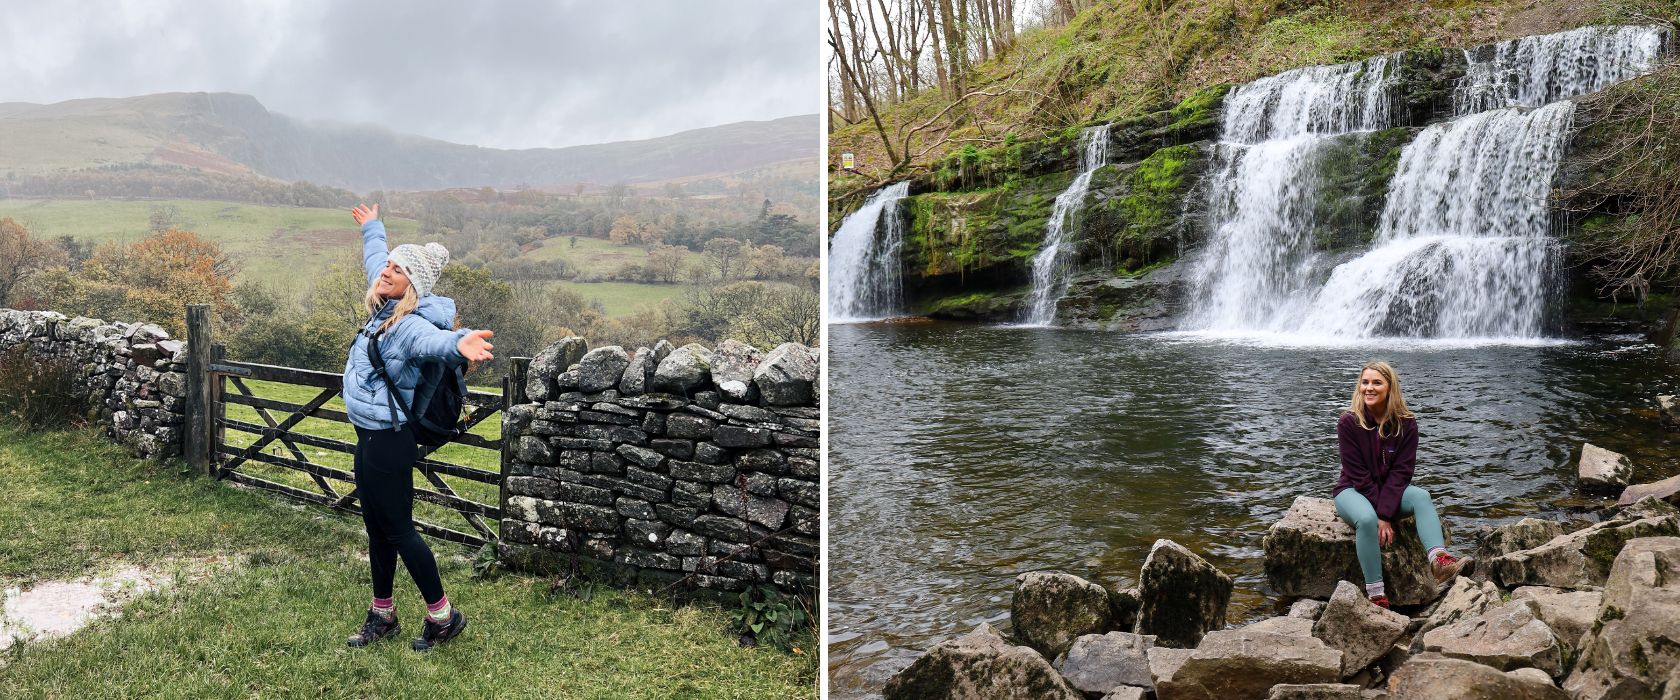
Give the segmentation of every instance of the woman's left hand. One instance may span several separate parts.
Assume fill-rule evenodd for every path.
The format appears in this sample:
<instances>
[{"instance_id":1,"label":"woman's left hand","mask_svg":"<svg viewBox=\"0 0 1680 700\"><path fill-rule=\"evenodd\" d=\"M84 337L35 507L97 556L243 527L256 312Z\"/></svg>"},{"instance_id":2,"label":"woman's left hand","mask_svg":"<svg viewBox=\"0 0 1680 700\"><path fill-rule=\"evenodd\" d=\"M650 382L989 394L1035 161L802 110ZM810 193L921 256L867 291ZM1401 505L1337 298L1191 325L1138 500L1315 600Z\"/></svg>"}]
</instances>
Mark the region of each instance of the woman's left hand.
<instances>
[{"instance_id":1,"label":"woman's left hand","mask_svg":"<svg viewBox=\"0 0 1680 700\"><path fill-rule=\"evenodd\" d=\"M487 361L492 359L492 354L488 351L494 347L486 340L494 334L489 330L476 330L463 335L457 343L457 350L464 357L470 361Z\"/></svg>"},{"instance_id":2,"label":"woman's left hand","mask_svg":"<svg viewBox=\"0 0 1680 700\"><path fill-rule=\"evenodd\" d=\"M1379 520L1378 529L1379 543L1380 547L1386 547L1394 542L1394 532L1391 524L1385 520Z\"/></svg>"}]
</instances>

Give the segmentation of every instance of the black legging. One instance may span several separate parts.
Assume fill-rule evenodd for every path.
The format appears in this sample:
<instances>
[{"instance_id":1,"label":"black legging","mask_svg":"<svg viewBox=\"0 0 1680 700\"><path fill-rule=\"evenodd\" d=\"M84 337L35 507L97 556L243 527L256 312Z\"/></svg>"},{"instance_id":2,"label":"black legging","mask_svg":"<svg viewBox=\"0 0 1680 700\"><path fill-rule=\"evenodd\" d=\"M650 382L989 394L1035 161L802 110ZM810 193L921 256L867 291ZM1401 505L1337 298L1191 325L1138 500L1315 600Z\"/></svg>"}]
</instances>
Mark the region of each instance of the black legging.
<instances>
[{"instance_id":1,"label":"black legging","mask_svg":"<svg viewBox=\"0 0 1680 700\"><path fill-rule=\"evenodd\" d=\"M414 463L418 460L418 447L411 427L406 424L399 430L369 430L355 425L358 440L354 457L354 474L360 495L362 513L368 536L374 598L392 598L396 560L399 554L428 605L441 601L444 592L433 553L414 527L412 517Z\"/></svg>"}]
</instances>

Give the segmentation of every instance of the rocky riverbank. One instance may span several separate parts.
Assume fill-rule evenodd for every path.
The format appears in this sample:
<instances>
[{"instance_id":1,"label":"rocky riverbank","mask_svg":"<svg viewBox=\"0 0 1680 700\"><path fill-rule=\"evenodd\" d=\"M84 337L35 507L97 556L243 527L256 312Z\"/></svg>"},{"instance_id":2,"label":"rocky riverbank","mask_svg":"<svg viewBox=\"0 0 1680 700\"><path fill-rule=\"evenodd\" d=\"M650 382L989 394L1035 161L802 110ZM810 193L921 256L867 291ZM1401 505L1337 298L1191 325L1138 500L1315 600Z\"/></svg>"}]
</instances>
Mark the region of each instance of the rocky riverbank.
<instances>
[{"instance_id":1,"label":"rocky riverbank","mask_svg":"<svg viewBox=\"0 0 1680 700\"><path fill-rule=\"evenodd\" d=\"M1006 630L982 624L966 635L937 644L886 684L886 699L1087 698L1118 700L1345 698L1350 700L1482 697L1547 699L1680 698L1680 480L1680 475L1648 484L1628 484L1625 457L1584 444L1579 469L1583 490L1619 496L1615 504L1578 523L1531 518L1483 529L1467 544L1448 545L1478 558L1473 575L1435 586L1410 521L1397 524L1398 542L1383 553L1394 610L1384 610L1366 601L1354 557L1353 530L1336 518L1328 499L1301 497L1264 538L1267 588L1289 612L1231 628L1225 610L1233 590L1232 578L1173 540L1158 539L1142 566L1134 589L1112 590L1064 572L1028 572L1017 577ZM1664 422L1680 426L1680 400L1661 396Z\"/></svg>"}]
</instances>

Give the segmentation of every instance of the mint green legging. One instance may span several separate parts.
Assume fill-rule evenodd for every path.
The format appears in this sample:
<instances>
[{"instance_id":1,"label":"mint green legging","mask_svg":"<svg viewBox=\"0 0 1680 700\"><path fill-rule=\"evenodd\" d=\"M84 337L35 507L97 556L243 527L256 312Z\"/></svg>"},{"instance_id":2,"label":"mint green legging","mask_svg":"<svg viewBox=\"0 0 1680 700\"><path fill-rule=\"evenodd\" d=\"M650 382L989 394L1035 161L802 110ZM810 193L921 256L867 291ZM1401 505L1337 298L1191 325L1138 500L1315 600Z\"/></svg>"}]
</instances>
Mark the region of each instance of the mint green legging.
<instances>
[{"instance_id":1,"label":"mint green legging","mask_svg":"<svg viewBox=\"0 0 1680 700\"><path fill-rule=\"evenodd\" d=\"M1334 499L1338 516L1356 529L1356 553L1366 584L1382 582L1382 562L1378 531L1379 518L1370 502L1354 488L1347 488L1338 493ZM1418 535L1426 551L1444 546L1442 528L1428 492L1414 485L1408 485L1402 495L1398 510L1400 516L1411 515L1415 518Z\"/></svg>"}]
</instances>

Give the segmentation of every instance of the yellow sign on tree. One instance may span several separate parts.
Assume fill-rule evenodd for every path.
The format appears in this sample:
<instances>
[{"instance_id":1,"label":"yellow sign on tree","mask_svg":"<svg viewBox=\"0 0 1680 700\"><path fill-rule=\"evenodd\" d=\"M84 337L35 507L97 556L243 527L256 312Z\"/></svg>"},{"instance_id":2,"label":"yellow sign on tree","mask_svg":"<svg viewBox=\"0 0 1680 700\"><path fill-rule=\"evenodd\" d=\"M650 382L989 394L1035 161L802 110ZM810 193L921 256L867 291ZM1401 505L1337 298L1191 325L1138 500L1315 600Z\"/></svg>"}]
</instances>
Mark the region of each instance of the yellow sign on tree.
<instances>
[{"instance_id":1,"label":"yellow sign on tree","mask_svg":"<svg viewBox=\"0 0 1680 700\"><path fill-rule=\"evenodd\" d=\"M854 159L854 153L847 152L842 154L842 169L848 170L852 170L855 168Z\"/></svg>"}]
</instances>

